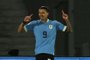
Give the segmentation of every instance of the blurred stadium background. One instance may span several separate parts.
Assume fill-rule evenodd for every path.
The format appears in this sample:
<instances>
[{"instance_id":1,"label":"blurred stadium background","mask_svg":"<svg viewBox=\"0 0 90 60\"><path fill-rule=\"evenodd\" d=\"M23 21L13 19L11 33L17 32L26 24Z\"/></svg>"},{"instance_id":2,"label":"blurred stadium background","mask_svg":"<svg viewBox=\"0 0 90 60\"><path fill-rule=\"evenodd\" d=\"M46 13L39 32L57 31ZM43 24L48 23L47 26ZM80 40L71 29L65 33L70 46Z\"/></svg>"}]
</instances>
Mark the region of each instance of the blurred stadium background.
<instances>
[{"instance_id":1,"label":"blurred stadium background","mask_svg":"<svg viewBox=\"0 0 90 60\"><path fill-rule=\"evenodd\" d=\"M35 39L33 33L31 32L27 33L23 32L24 33L18 33L17 30L18 26L23 20L24 16L28 15L32 13L34 14L33 19L38 19L38 8L41 6L49 6L50 10L51 10L50 15L50 19L58 19L56 20L60 21L65 24L63 20L62 22L61 13L62 8L68 15L69 13L71 23L73 27L73 33L72 33L57 31L57 35L55 49L56 54L54 55L59 56L90 56L90 40L89 42L90 38L89 35L90 29L89 25L90 25L89 21L90 17L89 18L90 14L90 9L89 7L90 3L89 5L90 0L0 0L0 56L9 56L9 53L12 52L13 49L15 49L14 51L18 50L19 52L18 56L33 56L34 54Z\"/></svg>"}]
</instances>

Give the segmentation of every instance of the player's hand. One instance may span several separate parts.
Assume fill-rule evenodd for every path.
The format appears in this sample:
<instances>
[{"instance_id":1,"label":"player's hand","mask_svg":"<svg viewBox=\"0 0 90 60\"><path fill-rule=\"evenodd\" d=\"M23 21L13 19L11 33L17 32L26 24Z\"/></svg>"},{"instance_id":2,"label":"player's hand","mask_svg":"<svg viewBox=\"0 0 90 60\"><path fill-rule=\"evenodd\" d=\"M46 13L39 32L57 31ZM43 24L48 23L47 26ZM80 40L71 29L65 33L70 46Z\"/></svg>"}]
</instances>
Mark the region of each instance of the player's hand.
<instances>
[{"instance_id":1,"label":"player's hand","mask_svg":"<svg viewBox=\"0 0 90 60\"><path fill-rule=\"evenodd\" d=\"M64 20L68 20L68 14L66 14L62 9L62 17Z\"/></svg>"},{"instance_id":2,"label":"player's hand","mask_svg":"<svg viewBox=\"0 0 90 60\"><path fill-rule=\"evenodd\" d=\"M30 22L32 18L33 14L32 14L28 16L25 16L23 23L25 23L25 24Z\"/></svg>"}]
</instances>

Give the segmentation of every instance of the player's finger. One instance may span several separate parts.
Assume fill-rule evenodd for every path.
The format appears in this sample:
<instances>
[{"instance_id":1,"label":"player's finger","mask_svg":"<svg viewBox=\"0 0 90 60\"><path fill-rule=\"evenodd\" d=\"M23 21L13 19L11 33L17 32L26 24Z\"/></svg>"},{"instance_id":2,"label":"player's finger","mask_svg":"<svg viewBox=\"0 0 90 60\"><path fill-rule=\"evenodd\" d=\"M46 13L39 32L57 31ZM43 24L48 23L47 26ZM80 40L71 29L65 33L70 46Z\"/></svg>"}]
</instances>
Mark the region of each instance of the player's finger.
<instances>
[{"instance_id":1,"label":"player's finger","mask_svg":"<svg viewBox=\"0 0 90 60\"><path fill-rule=\"evenodd\" d=\"M34 15L32 14L28 15L31 17Z\"/></svg>"},{"instance_id":2,"label":"player's finger","mask_svg":"<svg viewBox=\"0 0 90 60\"><path fill-rule=\"evenodd\" d=\"M63 10L62 9L62 14L65 14Z\"/></svg>"}]
</instances>

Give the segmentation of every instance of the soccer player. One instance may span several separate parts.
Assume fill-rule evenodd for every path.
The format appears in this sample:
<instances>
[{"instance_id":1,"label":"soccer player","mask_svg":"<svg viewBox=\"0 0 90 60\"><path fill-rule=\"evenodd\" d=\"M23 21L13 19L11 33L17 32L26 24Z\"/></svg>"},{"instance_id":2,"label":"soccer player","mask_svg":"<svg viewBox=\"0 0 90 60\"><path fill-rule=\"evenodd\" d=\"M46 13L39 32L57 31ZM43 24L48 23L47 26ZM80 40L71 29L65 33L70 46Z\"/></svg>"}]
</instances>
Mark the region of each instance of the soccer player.
<instances>
[{"instance_id":1,"label":"soccer player","mask_svg":"<svg viewBox=\"0 0 90 60\"><path fill-rule=\"evenodd\" d=\"M29 16L27 16L25 17L23 22L19 25L18 32L22 32L23 31L28 32L29 31L33 31L35 36L36 42L35 46L35 50L36 60L54 60L54 54L55 50L54 50L56 35L56 30L62 30L63 32L66 31L70 31L71 33L72 30L71 25L68 19L68 15L64 13L63 9L62 11L62 15L63 21L64 19L67 25L66 26L56 20L50 20L48 17L49 13L49 9L45 6L41 6L38 11L39 11L39 17L40 19L39 20L35 20L31 21L32 14Z\"/></svg>"}]
</instances>

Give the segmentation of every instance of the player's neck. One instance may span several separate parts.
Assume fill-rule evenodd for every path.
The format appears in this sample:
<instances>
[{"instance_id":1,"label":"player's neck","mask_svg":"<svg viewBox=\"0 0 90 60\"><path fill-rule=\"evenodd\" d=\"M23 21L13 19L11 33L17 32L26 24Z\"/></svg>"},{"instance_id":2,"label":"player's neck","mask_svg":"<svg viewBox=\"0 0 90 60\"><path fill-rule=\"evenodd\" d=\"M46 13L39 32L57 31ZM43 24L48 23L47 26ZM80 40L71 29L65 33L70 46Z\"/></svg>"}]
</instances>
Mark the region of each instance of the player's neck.
<instances>
[{"instance_id":1,"label":"player's neck","mask_svg":"<svg viewBox=\"0 0 90 60\"><path fill-rule=\"evenodd\" d=\"M41 19L42 22L47 22L48 18L44 19Z\"/></svg>"}]
</instances>

